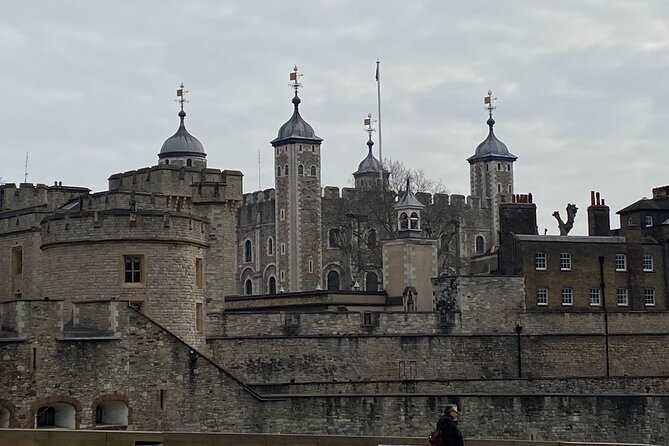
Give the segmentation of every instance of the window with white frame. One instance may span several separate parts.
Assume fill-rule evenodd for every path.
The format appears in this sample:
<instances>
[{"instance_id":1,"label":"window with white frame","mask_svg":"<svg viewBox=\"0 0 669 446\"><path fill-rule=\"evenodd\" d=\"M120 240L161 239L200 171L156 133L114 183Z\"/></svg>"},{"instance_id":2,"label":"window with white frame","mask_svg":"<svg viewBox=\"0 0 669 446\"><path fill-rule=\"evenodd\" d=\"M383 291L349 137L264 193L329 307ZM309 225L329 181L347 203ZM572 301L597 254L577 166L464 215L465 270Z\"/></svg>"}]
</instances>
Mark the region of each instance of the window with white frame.
<instances>
[{"instance_id":1,"label":"window with white frame","mask_svg":"<svg viewBox=\"0 0 669 446\"><path fill-rule=\"evenodd\" d=\"M535 252L535 269L538 270L546 270L547 263L546 260L546 253L541 252L537 252L536 254Z\"/></svg>"},{"instance_id":2,"label":"window with white frame","mask_svg":"<svg viewBox=\"0 0 669 446\"><path fill-rule=\"evenodd\" d=\"M571 254L567 253L560 253L560 270L563 271L570 271L572 268L572 263Z\"/></svg>"},{"instance_id":3,"label":"window with white frame","mask_svg":"<svg viewBox=\"0 0 669 446\"><path fill-rule=\"evenodd\" d=\"M590 305L593 306L597 306L601 305L601 292L600 288L591 288L590 291Z\"/></svg>"},{"instance_id":4,"label":"window with white frame","mask_svg":"<svg viewBox=\"0 0 669 446\"><path fill-rule=\"evenodd\" d=\"M562 303L563 306L572 306L573 304L573 292L572 288L563 288L561 293Z\"/></svg>"},{"instance_id":5,"label":"window with white frame","mask_svg":"<svg viewBox=\"0 0 669 446\"><path fill-rule=\"evenodd\" d=\"M649 254L646 254L642 256L642 261L643 271L646 272L652 272L654 269L654 261L653 256Z\"/></svg>"},{"instance_id":6,"label":"window with white frame","mask_svg":"<svg viewBox=\"0 0 669 446\"><path fill-rule=\"evenodd\" d=\"M646 215L645 218L645 226L648 227L652 227L653 225L653 216L649 215Z\"/></svg>"},{"instance_id":7,"label":"window with white frame","mask_svg":"<svg viewBox=\"0 0 669 446\"><path fill-rule=\"evenodd\" d=\"M655 306L655 289L651 288L646 288L643 290L644 294L644 300L645 306Z\"/></svg>"},{"instance_id":8,"label":"window with white frame","mask_svg":"<svg viewBox=\"0 0 669 446\"><path fill-rule=\"evenodd\" d=\"M628 290L625 288L617 288L616 292L617 296L617 300L618 306L628 306L629 304Z\"/></svg>"},{"instance_id":9,"label":"window with white frame","mask_svg":"<svg viewBox=\"0 0 669 446\"><path fill-rule=\"evenodd\" d=\"M536 293L537 305L540 306L544 306L548 305L548 292L547 288L538 288Z\"/></svg>"},{"instance_id":10,"label":"window with white frame","mask_svg":"<svg viewBox=\"0 0 669 446\"><path fill-rule=\"evenodd\" d=\"M616 271L625 271L627 270L627 266L626 255L624 254L616 254L615 259L615 267Z\"/></svg>"}]
</instances>

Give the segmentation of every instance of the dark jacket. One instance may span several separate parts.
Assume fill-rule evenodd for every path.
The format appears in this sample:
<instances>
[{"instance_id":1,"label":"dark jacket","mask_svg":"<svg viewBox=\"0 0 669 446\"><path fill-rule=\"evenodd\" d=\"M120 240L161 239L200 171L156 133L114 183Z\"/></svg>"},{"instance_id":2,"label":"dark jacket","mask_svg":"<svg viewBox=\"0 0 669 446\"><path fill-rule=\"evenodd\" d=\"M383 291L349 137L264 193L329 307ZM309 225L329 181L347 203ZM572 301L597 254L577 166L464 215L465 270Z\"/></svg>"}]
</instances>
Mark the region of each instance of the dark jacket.
<instances>
[{"instance_id":1,"label":"dark jacket","mask_svg":"<svg viewBox=\"0 0 669 446\"><path fill-rule=\"evenodd\" d=\"M455 421L448 415L442 415L439 419L437 424L436 429L441 431L445 446L464 446L464 443L462 435Z\"/></svg>"}]
</instances>

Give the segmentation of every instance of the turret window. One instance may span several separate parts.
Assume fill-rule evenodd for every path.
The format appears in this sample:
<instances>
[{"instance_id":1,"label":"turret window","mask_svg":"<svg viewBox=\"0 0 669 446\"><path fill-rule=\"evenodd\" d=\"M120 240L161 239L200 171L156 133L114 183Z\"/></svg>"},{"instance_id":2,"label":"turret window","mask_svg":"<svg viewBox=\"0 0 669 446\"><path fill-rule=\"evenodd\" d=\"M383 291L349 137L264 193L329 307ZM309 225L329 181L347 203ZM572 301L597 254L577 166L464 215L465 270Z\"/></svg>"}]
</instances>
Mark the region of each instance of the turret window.
<instances>
[{"instance_id":1,"label":"turret window","mask_svg":"<svg viewBox=\"0 0 669 446\"><path fill-rule=\"evenodd\" d=\"M333 228L334 229L330 229L328 239L328 245L330 248L334 248L339 247L339 229Z\"/></svg>"},{"instance_id":2,"label":"turret window","mask_svg":"<svg viewBox=\"0 0 669 446\"><path fill-rule=\"evenodd\" d=\"M475 252L479 254L484 252L484 246L485 242L483 237L479 235L479 236L476 237L475 242Z\"/></svg>"},{"instance_id":3,"label":"turret window","mask_svg":"<svg viewBox=\"0 0 669 446\"><path fill-rule=\"evenodd\" d=\"M267 255L269 256L273 256L274 254L274 241L272 237L268 237L267 242Z\"/></svg>"},{"instance_id":4,"label":"turret window","mask_svg":"<svg viewBox=\"0 0 669 446\"><path fill-rule=\"evenodd\" d=\"M501 193L502 187L500 186L502 185L498 183L497 185L497 189L498 193Z\"/></svg>"},{"instance_id":5,"label":"turret window","mask_svg":"<svg viewBox=\"0 0 669 446\"><path fill-rule=\"evenodd\" d=\"M316 168L315 166L311 166L310 168L310 172L311 176L316 176Z\"/></svg>"},{"instance_id":6,"label":"turret window","mask_svg":"<svg viewBox=\"0 0 669 446\"><path fill-rule=\"evenodd\" d=\"M252 243L250 240L246 240L244 246L244 262L248 263L252 261Z\"/></svg>"},{"instance_id":7,"label":"turret window","mask_svg":"<svg viewBox=\"0 0 669 446\"><path fill-rule=\"evenodd\" d=\"M410 217L410 228L413 230L419 229L419 218L417 213L415 212L413 212Z\"/></svg>"},{"instance_id":8,"label":"turret window","mask_svg":"<svg viewBox=\"0 0 669 446\"><path fill-rule=\"evenodd\" d=\"M409 228L409 224L408 215L404 212L402 212L399 217L399 229L401 230L405 230Z\"/></svg>"},{"instance_id":9,"label":"turret window","mask_svg":"<svg viewBox=\"0 0 669 446\"><path fill-rule=\"evenodd\" d=\"M303 175L304 173L304 168L302 164L301 164L299 165L298 166L298 175Z\"/></svg>"},{"instance_id":10,"label":"turret window","mask_svg":"<svg viewBox=\"0 0 669 446\"><path fill-rule=\"evenodd\" d=\"M284 167L284 176L288 176L289 174L289 168L287 164Z\"/></svg>"},{"instance_id":11,"label":"turret window","mask_svg":"<svg viewBox=\"0 0 669 446\"><path fill-rule=\"evenodd\" d=\"M186 164L187 167L192 167L192 159L188 158L190 159L187 159Z\"/></svg>"},{"instance_id":12,"label":"turret window","mask_svg":"<svg viewBox=\"0 0 669 446\"><path fill-rule=\"evenodd\" d=\"M281 175L281 168L279 165L277 168L277 177L280 177Z\"/></svg>"}]
</instances>

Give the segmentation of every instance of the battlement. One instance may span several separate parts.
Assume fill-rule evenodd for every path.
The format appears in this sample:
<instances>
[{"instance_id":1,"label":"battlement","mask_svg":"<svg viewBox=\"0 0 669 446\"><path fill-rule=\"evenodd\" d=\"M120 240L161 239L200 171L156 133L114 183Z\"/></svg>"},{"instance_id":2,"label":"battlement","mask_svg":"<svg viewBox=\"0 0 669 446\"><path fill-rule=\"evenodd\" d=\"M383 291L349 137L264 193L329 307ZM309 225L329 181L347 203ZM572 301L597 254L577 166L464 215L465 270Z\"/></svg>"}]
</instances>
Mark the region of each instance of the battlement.
<instances>
[{"instance_id":1,"label":"battlement","mask_svg":"<svg viewBox=\"0 0 669 446\"><path fill-rule=\"evenodd\" d=\"M227 200L241 201L242 197L242 183L243 173L234 170L202 169L190 167L160 164L154 166L111 175L108 180L109 186L109 191L127 191L159 193L169 195L191 195L194 201L205 202Z\"/></svg>"},{"instance_id":2,"label":"battlement","mask_svg":"<svg viewBox=\"0 0 669 446\"><path fill-rule=\"evenodd\" d=\"M18 187L13 183L8 183L0 186L0 212L11 210L15 210L29 208L39 206L45 206L49 209L53 209L58 208L72 199L89 193L91 189L80 187L62 186L62 182L57 182L52 186L48 186L44 184L21 183Z\"/></svg>"},{"instance_id":3,"label":"battlement","mask_svg":"<svg viewBox=\"0 0 669 446\"><path fill-rule=\"evenodd\" d=\"M271 201L275 199L275 188L270 188L262 191L257 191L250 193L243 194L243 205L246 206Z\"/></svg>"},{"instance_id":4,"label":"battlement","mask_svg":"<svg viewBox=\"0 0 669 446\"><path fill-rule=\"evenodd\" d=\"M85 196L80 198L79 210L99 210L122 209L129 210L133 208L137 210L152 210L186 212L191 212L193 208L193 204L191 196L167 195L148 192L118 191L112 191L110 192L101 192Z\"/></svg>"},{"instance_id":5,"label":"battlement","mask_svg":"<svg viewBox=\"0 0 669 446\"><path fill-rule=\"evenodd\" d=\"M188 243L208 247L209 221L194 215L165 211L140 210L133 212L129 210L114 209L101 211L90 210L77 213L53 214L44 219L41 226L42 249L54 244L126 240L130 241L149 240L156 243L173 242Z\"/></svg>"}]
</instances>

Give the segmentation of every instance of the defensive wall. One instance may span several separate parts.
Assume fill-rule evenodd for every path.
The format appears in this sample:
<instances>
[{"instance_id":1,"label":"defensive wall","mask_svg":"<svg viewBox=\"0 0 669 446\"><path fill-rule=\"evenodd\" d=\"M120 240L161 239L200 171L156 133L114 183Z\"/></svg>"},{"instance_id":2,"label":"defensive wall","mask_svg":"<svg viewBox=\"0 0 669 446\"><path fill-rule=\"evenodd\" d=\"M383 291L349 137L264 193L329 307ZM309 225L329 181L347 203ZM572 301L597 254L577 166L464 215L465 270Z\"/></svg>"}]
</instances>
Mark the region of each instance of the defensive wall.
<instances>
[{"instance_id":1,"label":"defensive wall","mask_svg":"<svg viewBox=\"0 0 669 446\"><path fill-rule=\"evenodd\" d=\"M104 401L122 402L128 409L128 425L116 427L130 430L199 431L219 431L245 433L352 435L422 436L430 432L445 403L456 402L462 409L462 429L468 437L576 441L638 441L664 445L669 438L665 421L669 411L666 378L615 378L608 381L585 380L561 392L559 380L524 386L527 379L495 383L499 387L484 387L489 380L453 383L444 378L442 387L406 389L379 382L377 388L363 387L342 393L331 387L314 388L315 392L299 393L299 385L280 393L259 394L228 370L213 362L157 324L129 307L122 301L78 303L73 318L58 301L24 301L0 304L5 336L0 337L0 407L9 427L33 428L38 409L53 404L70 407L74 428L96 428L96 407ZM380 345L369 354L379 357L390 353L385 345ZM299 339L304 352L315 351L304 339ZM241 343L231 354L238 355L248 346ZM266 344L262 348L269 351L274 345Z\"/></svg>"},{"instance_id":2,"label":"defensive wall","mask_svg":"<svg viewBox=\"0 0 669 446\"><path fill-rule=\"evenodd\" d=\"M135 446L139 445L152 446L264 446L272 445L285 446L298 444L302 446L377 446L381 445L420 446L426 444L426 436L408 437L297 435L247 434L218 433L212 434L202 433L136 432L93 431L44 431L0 429L0 443L21 446L28 444L32 446ZM644 446L639 444L624 443L556 442L522 441L466 438L467 446Z\"/></svg>"}]
</instances>

